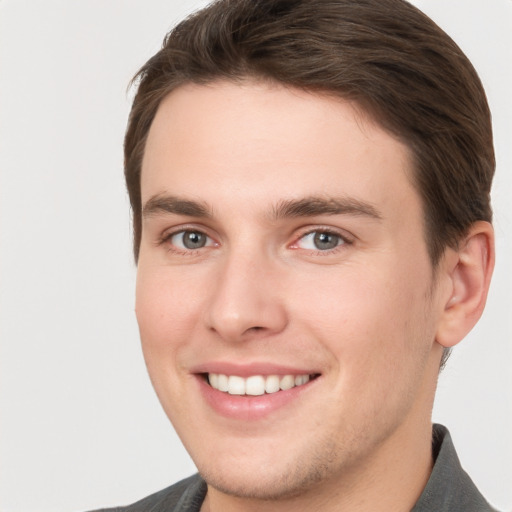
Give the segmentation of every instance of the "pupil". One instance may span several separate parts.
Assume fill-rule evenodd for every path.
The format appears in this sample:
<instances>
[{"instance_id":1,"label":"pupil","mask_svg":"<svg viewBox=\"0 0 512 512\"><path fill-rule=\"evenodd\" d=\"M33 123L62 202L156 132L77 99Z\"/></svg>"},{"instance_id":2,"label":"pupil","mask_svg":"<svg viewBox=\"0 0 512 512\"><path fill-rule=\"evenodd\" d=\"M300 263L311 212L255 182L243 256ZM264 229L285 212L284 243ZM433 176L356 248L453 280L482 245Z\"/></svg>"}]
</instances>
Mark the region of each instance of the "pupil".
<instances>
[{"instance_id":1,"label":"pupil","mask_svg":"<svg viewBox=\"0 0 512 512\"><path fill-rule=\"evenodd\" d=\"M319 249L325 250L335 248L338 244L338 236L328 233L319 233L315 234L314 241L315 246Z\"/></svg>"},{"instance_id":2,"label":"pupil","mask_svg":"<svg viewBox=\"0 0 512 512\"><path fill-rule=\"evenodd\" d=\"M189 249L195 249L199 248L204 247L206 241L205 237L202 233L194 232L186 232L183 237L183 242L185 247Z\"/></svg>"}]
</instances>

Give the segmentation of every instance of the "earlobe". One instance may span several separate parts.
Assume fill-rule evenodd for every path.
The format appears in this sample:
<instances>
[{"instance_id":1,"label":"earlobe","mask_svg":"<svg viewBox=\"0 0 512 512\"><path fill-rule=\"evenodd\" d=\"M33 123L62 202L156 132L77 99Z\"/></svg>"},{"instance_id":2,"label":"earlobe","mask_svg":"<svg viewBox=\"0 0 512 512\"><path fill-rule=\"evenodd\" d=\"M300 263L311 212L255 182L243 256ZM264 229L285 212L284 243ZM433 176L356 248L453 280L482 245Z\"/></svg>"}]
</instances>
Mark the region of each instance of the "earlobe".
<instances>
[{"instance_id":1,"label":"earlobe","mask_svg":"<svg viewBox=\"0 0 512 512\"><path fill-rule=\"evenodd\" d=\"M459 248L453 252L453 259L446 270L449 274L451 285L451 293L444 306L436 333L436 341L444 347L451 347L457 344L465 337L478 321L483 311L485 305L493 269L495 252L494 247L494 233L491 224L482 220L473 224L465 238L461 242Z\"/></svg>"}]
</instances>

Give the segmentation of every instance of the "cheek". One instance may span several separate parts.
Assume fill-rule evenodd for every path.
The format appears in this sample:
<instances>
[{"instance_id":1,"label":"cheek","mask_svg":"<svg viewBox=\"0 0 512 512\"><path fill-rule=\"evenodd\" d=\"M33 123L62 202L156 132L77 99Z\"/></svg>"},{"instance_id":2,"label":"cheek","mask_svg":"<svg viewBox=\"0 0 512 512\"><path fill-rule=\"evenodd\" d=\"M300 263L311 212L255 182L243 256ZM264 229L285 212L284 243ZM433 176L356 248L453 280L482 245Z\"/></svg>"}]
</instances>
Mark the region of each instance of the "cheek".
<instances>
[{"instance_id":1,"label":"cheek","mask_svg":"<svg viewBox=\"0 0 512 512\"><path fill-rule=\"evenodd\" d=\"M328 275L315 277L310 275L305 278L295 279L294 295L291 299L295 313L291 313L293 317L323 331L330 337L338 337L353 346L348 340L358 338L358 346L375 343L377 338L381 338L389 331L400 331L405 321L405 311L409 316L411 306L419 300L414 289L410 290L397 284L401 279L391 275L383 270L371 272L368 268L361 268L332 272Z\"/></svg>"},{"instance_id":2,"label":"cheek","mask_svg":"<svg viewBox=\"0 0 512 512\"><path fill-rule=\"evenodd\" d=\"M398 410L408 406L421 385L434 337L434 330L428 318L431 306L422 282L417 286L401 285L400 281L393 280L393 284L385 285L378 294L368 296L366 300L358 303L358 309L365 311L359 315L360 320L352 332L354 350L351 354L354 372L349 375L350 387L361 394L363 400L373 403L376 410Z\"/></svg>"},{"instance_id":3,"label":"cheek","mask_svg":"<svg viewBox=\"0 0 512 512\"><path fill-rule=\"evenodd\" d=\"M138 272L136 292L136 314L143 346L176 345L187 334L187 326L193 325L196 318L196 312L197 297L194 286L177 278L173 273L160 270L153 271L143 270Z\"/></svg>"},{"instance_id":4,"label":"cheek","mask_svg":"<svg viewBox=\"0 0 512 512\"><path fill-rule=\"evenodd\" d=\"M429 302L427 298L427 279L413 282L400 272L392 268L369 271L370 265L360 269L354 268L342 273L332 273L329 279L309 279L297 282L295 288L298 297L307 297L307 300L296 300L292 316L301 323L303 330L307 330L323 343L333 355L343 379L351 380L350 386L358 385L367 380L369 384L377 373L381 379L387 380L406 372L422 359L433 338L432 330L427 324Z\"/></svg>"},{"instance_id":5,"label":"cheek","mask_svg":"<svg viewBox=\"0 0 512 512\"><path fill-rule=\"evenodd\" d=\"M136 314L144 358L150 378L156 393L163 407L170 419L176 414L184 414L182 401L183 391L181 355L190 337L192 326L196 323L193 317L191 303L184 294L181 286L169 276L165 276L165 272L160 271L150 272L146 268L138 271L136 293Z\"/></svg>"}]
</instances>

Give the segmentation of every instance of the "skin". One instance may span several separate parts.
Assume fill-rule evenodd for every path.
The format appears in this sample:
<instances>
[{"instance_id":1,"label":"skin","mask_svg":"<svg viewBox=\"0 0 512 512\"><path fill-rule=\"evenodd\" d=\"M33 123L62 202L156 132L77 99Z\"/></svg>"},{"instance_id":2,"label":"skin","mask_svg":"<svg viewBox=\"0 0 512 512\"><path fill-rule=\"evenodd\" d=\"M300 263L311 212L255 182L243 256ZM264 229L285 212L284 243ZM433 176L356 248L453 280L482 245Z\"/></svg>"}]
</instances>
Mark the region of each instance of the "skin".
<instances>
[{"instance_id":1,"label":"skin","mask_svg":"<svg viewBox=\"0 0 512 512\"><path fill-rule=\"evenodd\" d=\"M410 510L424 488L432 467L430 417L442 348L457 343L481 312L492 266L490 228L484 226L470 233L464 251L448 250L434 273L425 244L421 199L411 183L412 162L407 148L345 101L278 86L247 81L244 85L218 81L207 86L185 85L174 91L162 102L149 133L142 169L142 201L145 211L138 269L136 309L145 359L153 385L166 412L209 487L203 510L219 511L240 510ZM281 365L319 375L299 395L261 418L225 417L204 399L198 371L213 363L245 366L256 363ZM191 250L183 245L183 230L207 235L205 246ZM331 233L335 248L316 247L311 233ZM300 214L285 207L296 201L306 206ZM463 255L470 263L477 261L469 278ZM467 298L474 298L471 313L463 307Z\"/></svg>"}]
</instances>

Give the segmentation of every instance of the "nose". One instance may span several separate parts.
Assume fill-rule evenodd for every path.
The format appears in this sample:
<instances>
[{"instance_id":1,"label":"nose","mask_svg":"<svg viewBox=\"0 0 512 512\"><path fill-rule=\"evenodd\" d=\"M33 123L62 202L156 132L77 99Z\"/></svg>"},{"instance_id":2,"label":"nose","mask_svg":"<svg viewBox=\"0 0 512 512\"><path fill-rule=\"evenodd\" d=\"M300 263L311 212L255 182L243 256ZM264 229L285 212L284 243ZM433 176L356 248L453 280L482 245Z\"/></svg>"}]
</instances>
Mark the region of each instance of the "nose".
<instances>
[{"instance_id":1,"label":"nose","mask_svg":"<svg viewBox=\"0 0 512 512\"><path fill-rule=\"evenodd\" d=\"M238 342L259 337L264 337L276 334L285 329L288 321L286 310L283 301L281 272L271 260L260 255L251 257L247 255L231 255L222 263L222 267L217 274L216 286L214 286L206 312L205 320L207 328L214 332L224 340L231 342Z\"/></svg>"}]
</instances>

